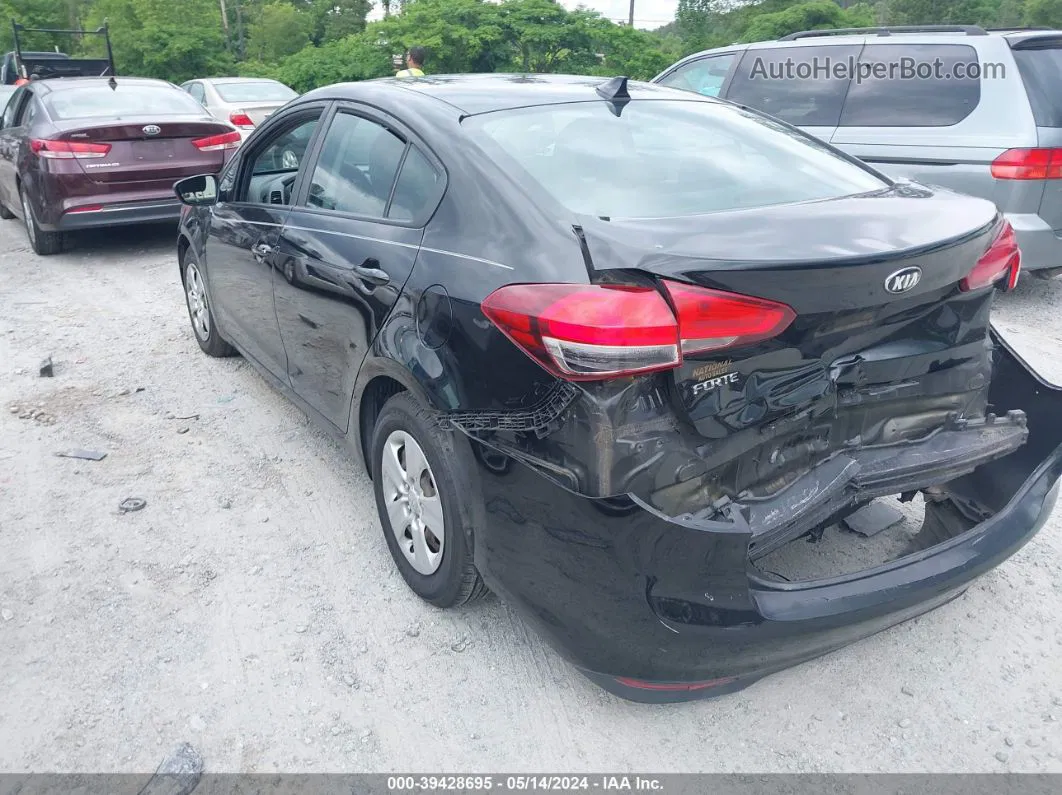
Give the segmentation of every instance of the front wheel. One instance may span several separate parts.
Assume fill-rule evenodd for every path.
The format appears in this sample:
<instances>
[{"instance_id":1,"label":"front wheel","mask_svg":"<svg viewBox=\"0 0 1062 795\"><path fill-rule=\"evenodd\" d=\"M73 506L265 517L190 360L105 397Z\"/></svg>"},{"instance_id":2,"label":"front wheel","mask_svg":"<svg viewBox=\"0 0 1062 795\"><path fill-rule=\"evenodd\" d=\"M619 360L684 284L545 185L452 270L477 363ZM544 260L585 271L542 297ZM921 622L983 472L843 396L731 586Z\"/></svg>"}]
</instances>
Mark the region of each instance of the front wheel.
<instances>
[{"instance_id":1,"label":"front wheel","mask_svg":"<svg viewBox=\"0 0 1062 795\"><path fill-rule=\"evenodd\" d=\"M399 393L386 402L376 422L371 445L373 484L381 524L391 554L406 583L421 598L440 608L460 606L486 594L486 587L474 565L466 534L468 510L462 510L462 496L458 489L459 474L454 470L460 460L451 437L437 427L430 414L408 393Z\"/></svg>"},{"instance_id":2,"label":"front wheel","mask_svg":"<svg viewBox=\"0 0 1062 795\"><path fill-rule=\"evenodd\" d=\"M219 334L209 301L203 276L195 257L190 250L185 253L182 264L182 278L190 321L197 341L203 352L212 357L226 357L235 355L237 351Z\"/></svg>"},{"instance_id":3,"label":"front wheel","mask_svg":"<svg viewBox=\"0 0 1062 795\"><path fill-rule=\"evenodd\" d=\"M37 223L28 192L24 188L20 188L20 196L23 213L23 218L31 246L38 255L52 255L61 252L63 245L63 234L59 232L51 232L42 230Z\"/></svg>"}]
</instances>

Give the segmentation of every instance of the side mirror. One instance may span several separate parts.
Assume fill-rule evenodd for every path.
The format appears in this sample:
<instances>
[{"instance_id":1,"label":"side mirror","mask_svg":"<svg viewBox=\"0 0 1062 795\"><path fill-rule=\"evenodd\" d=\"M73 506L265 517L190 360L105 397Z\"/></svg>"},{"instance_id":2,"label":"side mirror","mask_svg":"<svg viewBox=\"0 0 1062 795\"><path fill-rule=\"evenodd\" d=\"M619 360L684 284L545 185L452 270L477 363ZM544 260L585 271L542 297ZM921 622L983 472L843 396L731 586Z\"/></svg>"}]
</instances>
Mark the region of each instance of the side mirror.
<instances>
[{"instance_id":1,"label":"side mirror","mask_svg":"<svg viewBox=\"0 0 1062 795\"><path fill-rule=\"evenodd\" d=\"M181 202L187 205L197 207L214 205L218 198L218 181L214 175L199 175L180 180L174 186L174 192Z\"/></svg>"}]
</instances>

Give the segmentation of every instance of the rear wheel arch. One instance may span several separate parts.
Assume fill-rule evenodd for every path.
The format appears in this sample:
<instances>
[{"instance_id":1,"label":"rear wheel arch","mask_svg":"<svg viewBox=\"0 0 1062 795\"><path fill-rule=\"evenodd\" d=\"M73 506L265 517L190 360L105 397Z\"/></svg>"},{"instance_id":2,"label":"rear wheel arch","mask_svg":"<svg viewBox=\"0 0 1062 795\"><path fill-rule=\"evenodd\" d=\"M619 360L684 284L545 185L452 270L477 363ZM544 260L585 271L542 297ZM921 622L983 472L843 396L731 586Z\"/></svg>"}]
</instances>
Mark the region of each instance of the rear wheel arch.
<instances>
[{"instance_id":1,"label":"rear wheel arch","mask_svg":"<svg viewBox=\"0 0 1062 795\"><path fill-rule=\"evenodd\" d=\"M389 375L376 375L366 385L362 391L357 402L357 423L353 428L356 433L356 444L367 473L372 477L372 468L369 453L369 446L376 421L386 401L394 395L407 391L404 385Z\"/></svg>"}]
</instances>

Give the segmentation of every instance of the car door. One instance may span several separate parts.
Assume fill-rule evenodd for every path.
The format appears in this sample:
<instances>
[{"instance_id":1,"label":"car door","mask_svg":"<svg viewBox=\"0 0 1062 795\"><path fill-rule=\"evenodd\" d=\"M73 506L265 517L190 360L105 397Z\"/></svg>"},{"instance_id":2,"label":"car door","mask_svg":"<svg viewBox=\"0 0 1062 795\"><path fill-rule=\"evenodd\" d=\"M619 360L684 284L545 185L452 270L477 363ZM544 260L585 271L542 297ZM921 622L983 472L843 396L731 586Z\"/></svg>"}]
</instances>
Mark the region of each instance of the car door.
<instances>
[{"instance_id":1,"label":"car door","mask_svg":"<svg viewBox=\"0 0 1062 795\"><path fill-rule=\"evenodd\" d=\"M314 164L281 233L275 291L277 315L287 359L289 379L295 392L338 428L346 431L355 378L369 347L397 299L413 267L426 222L438 204L445 186L444 170L434 157L401 123L363 107L345 103L337 107L325 131Z\"/></svg>"},{"instance_id":2,"label":"car door","mask_svg":"<svg viewBox=\"0 0 1062 795\"><path fill-rule=\"evenodd\" d=\"M207 278L216 319L232 342L243 352L286 383L286 362L275 313L271 272L282 225L291 208L310 146L326 107L322 104L301 107L275 120L251 146L239 153L237 165L223 179L218 203L212 208L206 248Z\"/></svg>"},{"instance_id":3,"label":"car door","mask_svg":"<svg viewBox=\"0 0 1062 795\"><path fill-rule=\"evenodd\" d=\"M25 130L17 122L21 110L29 98L28 90L20 88L9 100L0 119L0 201L5 207L19 211L20 204L17 189L18 161Z\"/></svg>"},{"instance_id":4,"label":"car door","mask_svg":"<svg viewBox=\"0 0 1062 795\"><path fill-rule=\"evenodd\" d=\"M851 79L851 65L857 62L863 44L824 44L757 47L747 49L730 76L724 92L725 98L779 118L828 143L837 128L843 104Z\"/></svg>"}]
</instances>

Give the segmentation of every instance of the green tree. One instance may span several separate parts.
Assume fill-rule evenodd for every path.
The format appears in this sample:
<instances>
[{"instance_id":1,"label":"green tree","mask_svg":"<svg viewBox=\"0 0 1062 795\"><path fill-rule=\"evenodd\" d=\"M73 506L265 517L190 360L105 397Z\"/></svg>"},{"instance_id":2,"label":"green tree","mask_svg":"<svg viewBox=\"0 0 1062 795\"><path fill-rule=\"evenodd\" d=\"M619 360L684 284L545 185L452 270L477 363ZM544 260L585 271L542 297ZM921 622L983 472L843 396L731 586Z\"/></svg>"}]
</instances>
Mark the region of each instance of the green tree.
<instances>
[{"instance_id":1,"label":"green tree","mask_svg":"<svg viewBox=\"0 0 1062 795\"><path fill-rule=\"evenodd\" d=\"M797 31L869 26L874 24L873 16L867 7L856 7L849 12L829 0L811 0L774 13L768 13L756 17L746 29L741 38L742 42L750 42L776 39Z\"/></svg>"},{"instance_id":2,"label":"green tree","mask_svg":"<svg viewBox=\"0 0 1062 795\"><path fill-rule=\"evenodd\" d=\"M367 27L377 42L391 54L398 54L415 45L427 47L429 54L426 71L437 73L462 72L492 72L511 61L511 45L506 27L502 20L502 7L509 3L497 4L480 0L410 0L404 4L401 13L395 13L395 2L391 5L392 15Z\"/></svg>"},{"instance_id":3,"label":"green tree","mask_svg":"<svg viewBox=\"0 0 1062 795\"><path fill-rule=\"evenodd\" d=\"M88 24L93 28L108 18L118 73L161 78L174 82L229 72L234 65L226 50L217 0L181 0L180 4L169 0L96 0L88 16ZM189 19L196 19L200 24L188 25Z\"/></svg>"},{"instance_id":4,"label":"green tree","mask_svg":"<svg viewBox=\"0 0 1062 795\"><path fill-rule=\"evenodd\" d=\"M297 52L310 43L310 29L313 21L308 11L298 9L290 3L277 1L264 6L249 27L246 55L255 60L266 63L274 63Z\"/></svg>"},{"instance_id":5,"label":"green tree","mask_svg":"<svg viewBox=\"0 0 1062 795\"><path fill-rule=\"evenodd\" d=\"M1030 26L1059 27L1062 23L1062 0L1028 0L1025 10L1025 24Z\"/></svg>"},{"instance_id":6,"label":"green tree","mask_svg":"<svg viewBox=\"0 0 1062 795\"><path fill-rule=\"evenodd\" d=\"M377 41L371 32L367 31L319 47L309 46L285 60L273 71L265 70L259 73L274 77L300 92L304 92L316 87L334 83L369 79L394 74L390 60L389 49Z\"/></svg>"}]
</instances>

